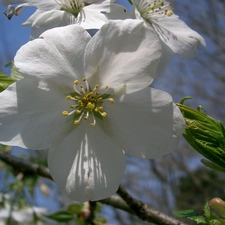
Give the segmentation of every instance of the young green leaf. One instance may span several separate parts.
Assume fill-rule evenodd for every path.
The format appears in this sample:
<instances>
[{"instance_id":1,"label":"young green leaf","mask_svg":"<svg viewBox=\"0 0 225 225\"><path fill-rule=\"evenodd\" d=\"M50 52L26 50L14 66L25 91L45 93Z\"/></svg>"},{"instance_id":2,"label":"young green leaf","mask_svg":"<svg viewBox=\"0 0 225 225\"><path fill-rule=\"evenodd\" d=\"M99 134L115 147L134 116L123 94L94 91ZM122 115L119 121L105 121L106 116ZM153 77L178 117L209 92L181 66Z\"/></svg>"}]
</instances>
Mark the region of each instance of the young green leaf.
<instances>
[{"instance_id":1,"label":"young green leaf","mask_svg":"<svg viewBox=\"0 0 225 225\"><path fill-rule=\"evenodd\" d=\"M52 220L59 222L68 222L74 219L75 215L72 213L68 211L59 211L50 215L47 215L46 217Z\"/></svg>"},{"instance_id":2,"label":"young green leaf","mask_svg":"<svg viewBox=\"0 0 225 225\"><path fill-rule=\"evenodd\" d=\"M0 72L0 92L4 91L8 86L16 81L16 80L9 77L3 73Z\"/></svg>"}]
</instances>

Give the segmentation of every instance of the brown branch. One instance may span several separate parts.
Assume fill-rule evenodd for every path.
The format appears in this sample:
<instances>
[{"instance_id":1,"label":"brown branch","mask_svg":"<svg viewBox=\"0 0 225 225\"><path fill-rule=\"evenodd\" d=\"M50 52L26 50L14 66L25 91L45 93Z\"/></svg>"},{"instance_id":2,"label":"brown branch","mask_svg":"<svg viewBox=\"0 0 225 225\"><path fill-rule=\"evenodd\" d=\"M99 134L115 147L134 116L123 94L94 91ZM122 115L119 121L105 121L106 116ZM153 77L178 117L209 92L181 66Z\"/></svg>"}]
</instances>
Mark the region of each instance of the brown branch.
<instances>
[{"instance_id":1,"label":"brown branch","mask_svg":"<svg viewBox=\"0 0 225 225\"><path fill-rule=\"evenodd\" d=\"M134 213L122 198L116 195L114 195L106 199L101 200L98 202L109 205L115 208L120 209L131 214L135 214Z\"/></svg>"},{"instance_id":2,"label":"brown branch","mask_svg":"<svg viewBox=\"0 0 225 225\"><path fill-rule=\"evenodd\" d=\"M121 197L115 196L99 201L100 202L114 207L135 215L142 219L142 220L161 225L187 225L174 219L151 207L138 200L134 199L131 195L128 194L124 188L120 186L117 192ZM0 159L12 167L15 171L24 173L24 175L39 175L48 179L52 179L48 169L46 167L36 164L27 162L14 156L1 152L0 153Z\"/></svg>"},{"instance_id":3,"label":"brown branch","mask_svg":"<svg viewBox=\"0 0 225 225\"><path fill-rule=\"evenodd\" d=\"M4 162L12 167L16 171L24 173L24 175L28 175L26 174L33 175L39 175L46 178L51 179L52 179L51 175L50 174L49 169L41 165L36 164L27 162L26 161L19 158L6 153L0 152L0 159Z\"/></svg>"},{"instance_id":4,"label":"brown branch","mask_svg":"<svg viewBox=\"0 0 225 225\"><path fill-rule=\"evenodd\" d=\"M162 225L185 225L185 224L167 215L140 201L132 197L124 188L120 186L117 192L135 214L136 215L142 220L157 224Z\"/></svg>"}]
</instances>

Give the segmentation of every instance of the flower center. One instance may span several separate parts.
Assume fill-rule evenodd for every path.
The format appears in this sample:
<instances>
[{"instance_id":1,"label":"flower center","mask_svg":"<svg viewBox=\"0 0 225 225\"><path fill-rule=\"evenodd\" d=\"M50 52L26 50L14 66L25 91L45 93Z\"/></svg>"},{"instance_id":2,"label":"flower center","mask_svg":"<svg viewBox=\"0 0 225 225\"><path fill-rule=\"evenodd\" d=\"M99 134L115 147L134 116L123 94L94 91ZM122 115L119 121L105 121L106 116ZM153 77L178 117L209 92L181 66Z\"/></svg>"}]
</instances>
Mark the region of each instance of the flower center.
<instances>
[{"instance_id":1,"label":"flower center","mask_svg":"<svg viewBox=\"0 0 225 225\"><path fill-rule=\"evenodd\" d=\"M54 0L61 6L61 10L65 11L69 13L70 13L76 17L77 17L80 11L81 11L84 6L84 4L83 0Z\"/></svg>"},{"instance_id":2,"label":"flower center","mask_svg":"<svg viewBox=\"0 0 225 225\"><path fill-rule=\"evenodd\" d=\"M159 17L159 15L164 16L166 16L165 15L169 17L173 15L173 13L174 9L171 7L171 3L166 2L163 0L162 1L160 0L149 1L145 0L141 0L140 2L136 7L140 14L142 18L143 18L149 21L150 20L154 17ZM149 3L150 2L152 3Z\"/></svg>"},{"instance_id":3,"label":"flower center","mask_svg":"<svg viewBox=\"0 0 225 225\"><path fill-rule=\"evenodd\" d=\"M102 119L107 116L107 114L104 110L103 105L102 105L104 101L109 101L110 103L114 103L114 99L109 96L111 95L106 93L109 87L108 85L105 86L105 90L102 93L98 92L99 85L95 84L94 88L92 89L89 85L86 78L83 78L82 81L84 84L79 84L79 81L77 80L74 81L74 88L75 92L71 93L69 94L71 95L66 96L66 99L69 100L73 101L73 105L72 103L69 108L74 109L70 112L66 111L61 112L63 116L73 116L73 120L75 125L78 125L82 119L87 120L88 120L91 115L93 121L89 124L94 127L96 123L96 118Z\"/></svg>"}]
</instances>

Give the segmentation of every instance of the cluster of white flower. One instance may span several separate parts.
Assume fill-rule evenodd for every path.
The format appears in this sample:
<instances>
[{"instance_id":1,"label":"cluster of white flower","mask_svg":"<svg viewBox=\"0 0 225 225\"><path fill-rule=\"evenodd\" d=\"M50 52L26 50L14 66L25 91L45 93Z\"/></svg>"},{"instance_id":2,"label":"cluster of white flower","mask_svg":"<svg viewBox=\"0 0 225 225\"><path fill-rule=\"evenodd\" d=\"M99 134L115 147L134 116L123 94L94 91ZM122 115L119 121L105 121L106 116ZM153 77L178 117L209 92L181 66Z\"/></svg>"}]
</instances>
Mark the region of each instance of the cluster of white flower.
<instances>
[{"instance_id":1,"label":"cluster of white flower","mask_svg":"<svg viewBox=\"0 0 225 225\"><path fill-rule=\"evenodd\" d=\"M26 205L23 206L25 207L18 207L17 204L13 203L13 197L8 194L6 194L0 193L0 225L10 224L23 225L33 225L31 224L43 225L47 223L53 225L57 223L51 223L51 221L41 218L49 212L46 209L38 207L33 207Z\"/></svg>"},{"instance_id":2,"label":"cluster of white flower","mask_svg":"<svg viewBox=\"0 0 225 225\"><path fill-rule=\"evenodd\" d=\"M8 5L8 11L3 13L10 19L15 15L19 15L21 8L27 6L34 6L38 9L24 24L32 27L31 41L20 48L15 57L15 65L24 78L10 86L0 94L0 143L20 147L39 150L49 148L48 163L51 174L55 182L68 197L79 202L99 200L110 196L116 191L120 183L125 167L125 153L138 157L149 158L154 158L170 152L177 147L179 138L184 130L184 121L181 113L168 93L149 87L155 78L161 74L175 53L185 57L194 57L196 47L199 42L205 46L204 39L197 33L191 29L175 15L169 3L162 0L133 0L132 12L110 0L30 0L18 1L2 0L3 5ZM98 29L94 36L89 35L89 29ZM15 7L8 4L23 3Z\"/></svg>"}]
</instances>

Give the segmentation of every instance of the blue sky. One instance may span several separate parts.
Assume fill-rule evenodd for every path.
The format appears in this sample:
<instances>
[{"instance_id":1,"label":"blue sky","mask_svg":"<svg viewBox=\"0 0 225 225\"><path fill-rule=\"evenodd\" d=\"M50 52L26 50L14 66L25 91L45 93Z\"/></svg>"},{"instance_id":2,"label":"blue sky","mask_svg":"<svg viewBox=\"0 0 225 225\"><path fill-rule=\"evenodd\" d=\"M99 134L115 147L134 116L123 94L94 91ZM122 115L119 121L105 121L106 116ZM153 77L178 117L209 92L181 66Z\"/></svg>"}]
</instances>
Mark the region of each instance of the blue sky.
<instances>
[{"instance_id":1,"label":"blue sky","mask_svg":"<svg viewBox=\"0 0 225 225\"><path fill-rule=\"evenodd\" d=\"M202 91L208 90L213 91L213 84L215 80L215 77L212 78L212 82L207 82L207 68L203 68L203 72L199 73L199 72L196 68L196 58L201 58L208 52L206 51L212 51L212 44L210 44L210 37L207 37L207 42L208 46L205 50L201 47L197 52L197 55L195 59L186 60L175 57L167 69L164 76L156 83L156 86L161 89L167 91L172 94L173 91L181 89L185 95L179 96L174 94L173 96L176 101L178 101L186 95L192 95L195 99L191 102L196 101L204 106L208 103L204 104L203 100L201 100L191 92L191 88L190 84L194 84L197 82L202 83ZM20 46L26 43L29 39L30 29L21 25L32 13L35 10L26 8L20 16L14 18L10 21L2 14L0 14L0 64L5 64L8 60L12 60L16 52ZM180 17L190 26L194 29L194 24L191 24L190 19L192 16L199 15L197 11L193 10L192 13L190 10L189 18L180 12L179 13ZM193 3L194 1L193 8L197 5L205 1L185 0L182 2ZM140 165L146 165L147 161L140 160L136 167L143 169ZM136 185L137 182L140 186L141 180L137 180L134 182L132 182L131 187ZM182 77L183 82L182 84L175 82L180 78L178 77ZM196 166L200 164L196 162L200 160L197 157L195 163L190 164ZM210 107L206 108L208 113L212 115L213 110L210 111ZM0 11L4 11L7 9L0 5ZM125 3L125 0L121 0L117 3ZM182 68L178 66L181 61L183 66ZM207 27L208 22L206 19L205 23ZM150 180L145 182L150 184ZM141 169L140 170L140 174L142 173ZM177 6L179 3L177 0Z\"/></svg>"},{"instance_id":2,"label":"blue sky","mask_svg":"<svg viewBox=\"0 0 225 225\"><path fill-rule=\"evenodd\" d=\"M0 14L0 67L3 63L3 65L9 61L7 60L12 60L15 55L17 50L24 44L28 41L29 41L30 32L30 28L28 27L22 26L22 24L35 10L35 8L31 7L25 7L23 11L23 13L18 16L14 16L11 20L8 20L6 16L3 15L3 13ZM117 2L124 5L129 7L131 5L125 0L118 0ZM7 7L5 7L0 4L0 10L1 12L7 11Z\"/></svg>"}]
</instances>

